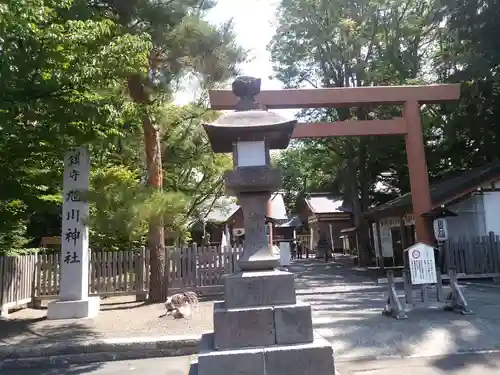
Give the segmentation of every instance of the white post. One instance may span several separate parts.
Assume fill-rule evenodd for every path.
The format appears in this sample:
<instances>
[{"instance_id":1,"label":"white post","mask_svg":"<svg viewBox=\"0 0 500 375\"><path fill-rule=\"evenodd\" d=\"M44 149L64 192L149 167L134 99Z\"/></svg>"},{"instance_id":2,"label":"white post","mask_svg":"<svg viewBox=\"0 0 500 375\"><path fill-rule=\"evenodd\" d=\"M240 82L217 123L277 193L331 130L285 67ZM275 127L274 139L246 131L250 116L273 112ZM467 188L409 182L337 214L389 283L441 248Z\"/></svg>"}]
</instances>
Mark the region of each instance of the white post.
<instances>
[{"instance_id":1,"label":"white post","mask_svg":"<svg viewBox=\"0 0 500 375\"><path fill-rule=\"evenodd\" d=\"M67 319L95 317L99 313L100 301L99 297L88 297L89 263L88 228L86 221L89 214L89 205L84 196L85 192L89 190L90 182L90 157L87 149L82 147L70 151L65 155L64 162L63 195L62 229L61 242L60 273L60 300L49 304L47 315L47 319Z\"/></svg>"}]
</instances>

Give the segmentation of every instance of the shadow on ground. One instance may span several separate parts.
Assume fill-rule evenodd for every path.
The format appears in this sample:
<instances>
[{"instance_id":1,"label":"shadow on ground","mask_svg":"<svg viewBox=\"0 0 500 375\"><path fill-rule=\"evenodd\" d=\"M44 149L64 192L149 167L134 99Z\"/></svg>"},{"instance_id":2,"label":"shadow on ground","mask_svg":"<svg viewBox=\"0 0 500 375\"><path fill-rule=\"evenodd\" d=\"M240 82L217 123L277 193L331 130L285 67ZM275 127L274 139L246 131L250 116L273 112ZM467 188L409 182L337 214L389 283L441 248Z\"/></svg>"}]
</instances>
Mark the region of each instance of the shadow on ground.
<instances>
[{"instance_id":1,"label":"shadow on ground","mask_svg":"<svg viewBox=\"0 0 500 375\"><path fill-rule=\"evenodd\" d=\"M44 325L43 329L33 329L36 324L47 319L44 318L24 319L0 319L0 346L15 343L17 347L27 347L37 344L51 342L56 342L61 343L65 341L82 340L89 340L96 337L96 333L83 323L73 322L62 325L60 322L52 326L48 325ZM2 360L0 357L0 373L3 375L50 375L63 374L67 375L90 374L98 370L102 367L102 363L95 363L66 366L59 366L41 367L37 366L26 368L26 366L22 366L12 369L2 369Z\"/></svg>"},{"instance_id":2,"label":"shadow on ground","mask_svg":"<svg viewBox=\"0 0 500 375\"><path fill-rule=\"evenodd\" d=\"M87 325L84 322L72 321L62 325L60 321L55 321L52 325L44 317L29 319L0 319L0 345L11 344L13 339L17 345L26 346L36 343L42 343L46 341L57 342L72 340L89 340L95 338L97 334ZM45 321L43 329L36 327L37 323Z\"/></svg>"},{"instance_id":3,"label":"shadow on ground","mask_svg":"<svg viewBox=\"0 0 500 375\"><path fill-rule=\"evenodd\" d=\"M319 260L299 261L294 263L290 270L297 275L297 295L299 299L311 304L313 312L313 324L316 331L332 343L337 360L347 360L385 356L411 357L416 356L442 356L431 363L442 371L453 372L460 366L465 367L481 361L485 366L494 366L489 361L489 357L479 354L472 356L463 356L463 360L447 359L453 353L473 352L500 349L500 289L464 286L464 292L475 315L464 316L438 309L419 309L409 312L407 320L397 320L380 314L385 304L386 289L375 282L380 273L352 267L348 257L340 257L327 264Z\"/></svg>"},{"instance_id":4,"label":"shadow on ground","mask_svg":"<svg viewBox=\"0 0 500 375\"><path fill-rule=\"evenodd\" d=\"M435 359L431 361L432 366L444 372L451 372L451 373L459 371L463 369L475 366L479 366L484 368L493 369L500 371L498 364L500 359L498 355L485 354L481 353L475 353L477 354L463 355L459 357L450 355Z\"/></svg>"},{"instance_id":5,"label":"shadow on ground","mask_svg":"<svg viewBox=\"0 0 500 375\"><path fill-rule=\"evenodd\" d=\"M78 375L91 374L98 371L103 368L103 363L90 363L88 364L70 365L66 366L50 367L24 368L4 370L1 370L2 375L69 375Z\"/></svg>"}]
</instances>

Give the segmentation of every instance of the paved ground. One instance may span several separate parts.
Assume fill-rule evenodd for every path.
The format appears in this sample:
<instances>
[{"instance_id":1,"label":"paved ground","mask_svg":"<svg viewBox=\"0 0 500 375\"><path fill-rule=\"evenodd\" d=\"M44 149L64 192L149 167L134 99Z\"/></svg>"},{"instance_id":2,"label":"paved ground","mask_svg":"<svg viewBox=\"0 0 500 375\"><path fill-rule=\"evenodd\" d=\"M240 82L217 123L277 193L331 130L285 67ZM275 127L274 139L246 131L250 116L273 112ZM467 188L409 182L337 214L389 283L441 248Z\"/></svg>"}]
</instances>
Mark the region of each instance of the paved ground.
<instances>
[{"instance_id":1,"label":"paved ground","mask_svg":"<svg viewBox=\"0 0 500 375\"><path fill-rule=\"evenodd\" d=\"M134 297L118 297L101 300L101 311L97 319L83 320L72 320L50 321L46 320L46 309L24 309L13 313L6 319L0 319L0 345L13 344L28 345L34 343L47 343L65 340L89 340L95 338L107 338L132 337L193 335L212 329L212 302L200 302L199 311L194 313L191 319L175 319L170 316L159 318L164 312L164 304L145 304L141 302L135 302Z\"/></svg>"},{"instance_id":2,"label":"paved ground","mask_svg":"<svg viewBox=\"0 0 500 375\"><path fill-rule=\"evenodd\" d=\"M411 371L415 374L422 375L497 375L500 370L500 354L476 354L474 355L462 355L437 358L400 359L354 362L339 361L336 365L336 369L339 375L398 375L405 371ZM175 357L171 358L163 358L113 362L66 366L47 369L40 368L16 370L2 370L1 375L78 375L82 374L97 375L140 375L144 374L151 375L187 375L189 370L190 357Z\"/></svg>"},{"instance_id":3,"label":"paved ground","mask_svg":"<svg viewBox=\"0 0 500 375\"><path fill-rule=\"evenodd\" d=\"M440 310L426 310L409 312L407 320L398 320L380 315L384 303L385 287L376 284L376 275L361 269L352 269L345 258L340 257L336 262L326 265L320 261L306 261L295 263L291 268L297 275L298 297L312 305L314 328L324 337L332 343L337 357L344 359L375 356L426 356L487 349L500 349L500 289L481 285L465 285L464 290L467 299L475 315L464 316Z\"/></svg>"},{"instance_id":4,"label":"paved ground","mask_svg":"<svg viewBox=\"0 0 500 375\"><path fill-rule=\"evenodd\" d=\"M500 289L475 283L465 285L465 294L476 315L463 316L438 310L409 312L409 319L400 321L380 315L384 302L385 288L375 283L378 275L362 269L353 269L345 258L340 257L337 261L325 265L322 261L304 260L296 262L291 268L297 275L297 293L299 298L310 303L313 308L313 323L316 330L333 344L337 359L350 359L362 357L395 355L402 356L425 356L486 349L500 349ZM212 302L202 302L200 310L187 320L175 320L170 317L158 318L163 312L163 305L146 305L122 298L102 300L102 312L96 320L60 321L45 321L46 310L25 309L15 313L7 320L0 320L0 344L16 344L25 345L75 339L158 336L197 334L212 329Z\"/></svg>"}]
</instances>

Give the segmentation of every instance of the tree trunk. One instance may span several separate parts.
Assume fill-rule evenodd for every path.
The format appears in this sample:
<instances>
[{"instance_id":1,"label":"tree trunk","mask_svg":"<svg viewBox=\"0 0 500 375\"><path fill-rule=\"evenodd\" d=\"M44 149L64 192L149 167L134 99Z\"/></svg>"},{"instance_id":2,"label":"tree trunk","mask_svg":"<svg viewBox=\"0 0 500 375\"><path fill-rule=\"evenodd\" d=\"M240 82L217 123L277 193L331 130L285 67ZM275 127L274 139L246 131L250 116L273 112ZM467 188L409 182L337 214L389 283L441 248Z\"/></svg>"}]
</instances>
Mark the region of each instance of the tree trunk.
<instances>
[{"instance_id":1,"label":"tree trunk","mask_svg":"<svg viewBox=\"0 0 500 375\"><path fill-rule=\"evenodd\" d=\"M361 265L367 265L370 261L371 247L369 237L369 230L367 220L363 215L368 209L368 174L366 162L367 158L367 138L362 136L360 140L358 161L359 163L358 167L359 173L359 184L356 185L356 190L358 193L359 201L359 219L357 224L359 263Z\"/></svg>"},{"instance_id":2,"label":"tree trunk","mask_svg":"<svg viewBox=\"0 0 500 375\"><path fill-rule=\"evenodd\" d=\"M163 222L161 217L150 219L147 240L147 245L150 252L150 262L151 268L149 298L151 302L164 302L167 296L168 276L165 272L166 266L166 257ZM154 189L162 190L163 181L160 136L159 131L152 122L150 115L144 115L142 119L144 137L146 160L146 164L148 175L148 185ZM129 92L133 100L137 103L145 105L149 104L149 97L145 91L139 75L134 75L129 78L128 83Z\"/></svg>"},{"instance_id":3,"label":"tree trunk","mask_svg":"<svg viewBox=\"0 0 500 375\"><path fill-rule=\"evenodd\" d=\"M359 195L358 184L357 167L355 161L356 157L355 152L355 148L353 144L354 139L348 139L346 142L346 148L345 152L346 158L346 180L345 182L346 192L351 202L355 225L358 229L357 230L361 235L364 229L361 205ZM358 250L358 260L360 265L363 265L366 261L366 249L360 238L360 247Z\"/></svg>"}]
</instances>

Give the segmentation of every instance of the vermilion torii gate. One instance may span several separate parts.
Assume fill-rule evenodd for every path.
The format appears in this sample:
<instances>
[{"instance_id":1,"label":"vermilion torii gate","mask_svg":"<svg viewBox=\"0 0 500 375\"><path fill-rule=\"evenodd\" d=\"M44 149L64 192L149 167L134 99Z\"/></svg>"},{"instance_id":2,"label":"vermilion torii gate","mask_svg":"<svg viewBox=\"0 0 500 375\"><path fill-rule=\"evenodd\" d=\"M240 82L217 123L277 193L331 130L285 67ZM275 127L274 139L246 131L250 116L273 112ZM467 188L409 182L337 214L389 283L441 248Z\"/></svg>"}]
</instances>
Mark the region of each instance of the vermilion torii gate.
<instances>
[{"instance_id":1,"label":"vermilion torii gate","mask_svg":"<svg viewBox=\"0 0 500 375\"><path fill-rule=\"evenodd\" d=\"M422 215L432 209L427 167L421 127L420 104L430 104L460 99L460 84L440 84L438 85L404 86L387 86L344 88L296 89L270 90L261 91L257 98L263 107L270 109L335 108L344 107L359 107L389 104L394 105L403 105L403 111L402 116L387 120L352 120L327 123L300 123L296 125L292 138L315 138L343 136L403 135L405 139L410 181L412 202L415 221L416 233L419 241L432 244L433 238L430 226ZM212 110L234 110L238 99L231 90L210 90L209 95Z\"/></svg>"}]
</instances>

